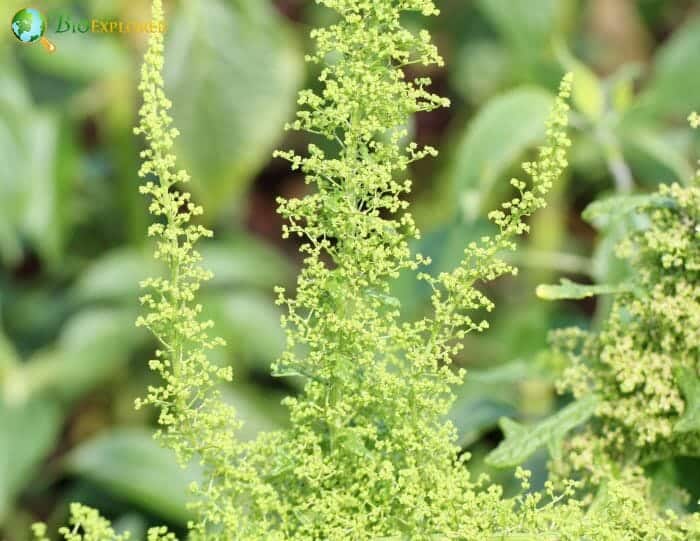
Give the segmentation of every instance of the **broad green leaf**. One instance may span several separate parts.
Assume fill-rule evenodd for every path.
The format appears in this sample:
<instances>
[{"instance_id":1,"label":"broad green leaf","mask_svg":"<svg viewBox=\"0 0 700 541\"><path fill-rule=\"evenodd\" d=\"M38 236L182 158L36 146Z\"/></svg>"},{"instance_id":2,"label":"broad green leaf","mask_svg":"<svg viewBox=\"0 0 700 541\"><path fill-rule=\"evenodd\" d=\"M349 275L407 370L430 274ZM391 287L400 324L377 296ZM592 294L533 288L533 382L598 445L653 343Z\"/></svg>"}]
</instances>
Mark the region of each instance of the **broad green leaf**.
<instances>
[{"instance_id":1,"label":"broad green leaf","mask_svg":"<svg viewBox=\"0 0 700 541\"><path fill-rule=\"evenodd\" d=\"M458 398L452 407L449 417L457 430L458 436L457 444L461 447L466 447L477 441L485 431L490 430L498 424L499 419L516 415L518 410L510 403L483 398Z\"/></svg>"},{"instance_id":2,"label":"broad green leaf","mask_svg":"<svg viewBox=\"0 0 700 541\"><path fill-rule=\"evenodd\" d=\"M58 118L54 113L35 110L30 106L16 108L7 103L0 103L0 146L3 150L3 157L0 161L0 245L5 259L14 261L21 255L20 243L17 239L21 236L27 236L45 258L55 258L59 252L62 230L59 216L61 211L60 184L56 176L57 147L60 128Z\"/></svg>"},{"instance_id":3,"label":"broad green leaf","mask_svg":"<svg viewBox=\"0 0 700 541\"><path fill-rule=\"evenodd\" d=\"M541 139L544 133L544 125L552 104L552 96L545 91L535 88L520 88L502 95L488 102L475 117L454 150L454 160L448 172L450 183L455 189L464 217L470 222L481 216L487 198L494 184L503 177L525 150Z\"/></svg>"},{"instance_id":4,"label":"broad green leaf","mask_svg":"<svg viewBox=\"0 0 700 541\"><path fill-rule=\"evenodd\" d=\"M58 184L55 174L57 142L59 135L58 119L53 114L37 114L33 123L28 126L30 139L28 148L30 160L25 165L30 172L29 178L31 183L31 198L27 203L22 222L22 229L27 232L38 246L44 251L45 255L55 255L58 249L60 222L58 218L59 207Z\"/></svg>"},{"instance_id":5,"label":"broad green leaf","mask_svg":"<svg viewBox=\"0 0 700 541\"><path fill-rule=\"evenodd\" d=\"M574 4L569 0L538 0L537 9L533 9L532 2L525 0L477 0L476 5L489 20L510 45L511 53L516 61L513 66L513 70L519 71L520 80L534 80L541 74L540 65L548 59L549 45L553 35L563 33Z\"/></svg>"},{"instance_id":6,"label":"broad green leaf","mask_svg":"<svg viewBox=\"0 0 700 541\"><path fill-rule=\"evenodd\" d=\"M684 412L674 427L674 432L681 432L679 433L700 431L700 379L695 371L685 368L679 368L676 373L676 380L682 391L685 401L685 410Z\"/></svg>"},{"instance_id":7,"label":"broad green leaf","mask_svg":"<svg viewBox=\"0 0 700 541\"><path fill-rule=\"evenodd\" d=\"M65 468L67 472L92 481L115 495L183 526L192 517L186 508L189 483L200 478L200 474L196 468L183 469L178 465L172 452L159 446L149 431L142 429L115 429L82 444L69 453L65 460Z\"/></svg>"},{"instance_id":8,"label":"broad green leaf","mask_svg":"<svg viewBox=\"0 0 700 541\"><path fill-rule=\"evenodd\" d=\"M616 81L611 91L611 100L613 109L618 113L624 113L632 104L634 100L634 88L633 81L626 79L628 80L620 80Z\"/></svg>"},{"instance_id":9,"label":"broad green leaf","mask_svg":"<svg viewBox=\"0 0 700 541\"><path fill-rule=\"evenodd\" d=\"M64 328L56 344L50 348L37 353L25 363L18 365L8 374L4 385L6 394L17 399L25 399L47 393L66 401L73 400L103 381L128 361L131 351L144 337L144 332L134 327L135 312L104 309L92 309L81 312L72 318Z\"/></svg>"},{"instance_id":10,"label":"broad green leaf","mask_svg":"<svg viewBox=\"0 0 700 541\"><path fill-rule=\"evenodd\" d=\"M671 198L660 196L657 194L635 194L633 195L617 195L595 201L586 207L582 214L582 218L599 230L607 229L611 224L627 216L641 208L649 206L663 207L675 204Z\"/></svg>"},{"instance_id":11,"label":"broad green leaf","mask_svg":"<svg viewBox=\"0 0 700 541\"><path fill-rule=\"evenodd\" d=\"M459 445L463 447L475 442L485 431L495 427L498 423L499 419L516 415L518 398L517 385L533 377L537 377L537 367L533 364L518 360L486 370L470 370L467 374L465 383L456 390L457 397L449 413L449 418L457 429Z\"/></svg>"},{"instance_id":12,"label":"broad green leaf","mask_svg":"<svg viewBox=\"0 0 700 541\"><path fill-rule=\"evenodd\" d=\"M0 161L0 259L14 264L22 257L22 243L29 241L46 263L55 263L61 255L63 240L66 235L66 202L70 189L69 183L74 176L71 159L75 151L75 142L69 126L53 111L37 108L33 104L28 90L13 62L9 61L3 67L3 73L0 79L0 146L2 157Z\"/></svg>"},{"instance_id":13,"label":"broad green leaf","mask_svg":"<svg viewBox=\"0 0 700 541\"><path fill-rule=\"evenodd\" d=\"M634 275L628 260L617 257L616 248L620 241L628 235L632 227L635 227L640 220L635 219L632 224L626 223L633 220L614 219L618 216L611 216L611 223L601 231L591 259L591 276L596 283L609 283L613 284L631 282Z\"/></svg>"},{"instance_id":14,"label":"broad green leaf","mask_svg":"<svg viewBox=\"0 0 700 541\"><path fill-rule=\"evenodd\" d=\"M3 68L0 72L0 102L9 105L14 108L21 109L31 107L31 102L30 95L23 79L20 74L20 71L16 62L6 54L2 54L2 60Z\"/></svg>"},{"instance_id":15,"label":"broad green leaf","mask_svg":"<svg viewBox=\"0 0 700 541\"><path fill-rule=\"evenodd\" d=\"M499 30L505 36L515 44L527 47L534 47L547 41L557 20L558 12L562 3L557 0L542 0L538 5L538 9L532 9L532 4L526 0L512 0L507 3L496 0L477 0L476 4L479 8Z\"/></svg>"},{"instance_id":16,"label":"broad green leaf","mask_svg":"<svg viewBox=\"0 0 700 541\"><path fill-rule=\"evenodd\" d=\"M205 284L206 288L228 288L236 286L248 286L264 288L270 291L274 285L289 283L293 274L291 264L286 258L262 241L249 236L240 235L228 240L219 240L211 242L203 242L199 248L203 258L202 266L214 273L214 278ZM108 300L123 301L133 304L142 291L139 287L139 282L149 277L161 275L164 269L161 264L153 259L150 254L132 247L125 247L112 250L90 264L79 277L72 291L72 298L78 302L92 302Z\"/></svg>"},{"instance_id":17,"label":"broad green leaf","mask_svg":"<svg viewBox=\"0 0 700 541\"><path fill-rule=\"evenodd\" d=\"M675 145L665 140L662 134L654 132L650 130L638 129L624 131L622 135L622 143L626 146L631 146L654 160L672 172L676 178L674 179L682 183L688 182L694 175L694 170L689 163L686 157L677 149Z\"/></svg>"},{"instance_id":18,"label":"broad green leaf","mask_svg":"<svg viewBox=\"0 0 700 541\"><path fill-rule=\"evenodd\" d=\"M281 404L285 394L274 390L266 389L250 384L236 384L222 388L222 395L224 400L235 408L238 418L244 420L243 425L236 434L238 438L245 441L255 439L261 432L270 432L279 429L287 424L288 412Z\"/></svg>"},{"instance_id":19,"label":"broad green leaf","mask_svg":"<svg viewBox=\"0 0 700 541\"><path fill-rule=\"evenodd\" d=\"M97 79L104 79L117 76L131 68L129 53L124 41L113 35L89 33L68 33L52 34L51 38L57 47L55 53L49 55L40 47L21 47L21 56L35 69L51 76L83 83L93 83Z\"/></svg>"},{"instance_id":20,"label":"broad green leaf","mask_svg":"<svg viewBox=\"0 0 700 541\"><path fill-rule=\"evenodd\" d=\"M556 285L541 284L536 289L536 293L539 298L547 300L572 299L582 299L592 297L598 295L605 295L614 294L631 291L631 286L624 284L600 284L596 285L590 284L581 284L575 283L567 279L561 279L560 284Z\"/></svg>"},{"instance_id":21,"label":"broad green leaf","mask_svg":"<svg viewBox=\"0 0 700 541\"><path fill-rule=\"evenodd\" d=\"M11 508L14 499L22 489L28 486L39 464L46 456L54 444L62 422L61 413L57 405L47 400L39 399L13 404L0 396L0 523Z\"/></svg>"},{"instance_id":22,"label":"broad green leaf","mask_svg":"<svg viewBox=\"0 0 700 541\"><path fill-rule=\"evenodd\" d=\"M171 25L166 45L165 84L173 102L173 118L182 135L177 141L177 155L192 175L199 198L210 217L237 206L255 174L269 160L271 151L281 135L281 127L292 114L296 92L302 77L301 56L289 29L270 4L259 0L240 0L233 2L218 0L203 0L195 2L183 2Z\"/></svg>"},{"instance_id":23,"label":"broad green leaf","mask_svg":"<svg viewBox=\"0 0 700 541\"><path fill-rule=\"evenodd\" d=\"M207 287L214 287L251 286L263 288L269 291L276 285L282 285L290 282L294 274L291 262L277 250L260 239L250 236L241 234L231 238L213 242L203 243L200 250L203 257L203 266L214 273L214 277Z\"/></svg>"},{"instance_id":24,"label":"broad green leaf","mask_svg":"<svg viewBox=\"0 0 700 541\"><path fill-rule=\"evenodd\" d=\"M484 386L491 385L501 386L505 384L516 384L527 378L536 374L536 367L531 363L526 362L522 360L517 360L486 370L469 370L467 377L468 382L480 388Z\"/></svg>"},{"instance_id":25,"label":"broad green leaf","mask_svg":"<svg viewBox=\"0 0 700 541\"><path fill-rule=\"evenodd\" d=\"M19 363L19 359L16 350L10 341L0 329L0 383L2 382L4 377L7 372L15 368Z\"/></svg>"},{"instance_id":26,"label":"broad green leaf","mask_svg":"<svg viewBox=\"0 0 700 541\"><path fill-rule=\"evenodd\" d=\"M673 33L670 38L659 50L656 54L653 65L652 77L640 99L640 103L650 108L656 112L685 118L688 112L698 107L697 90L700 86L700 70L696 69L698 51L700 50L700 17L695 17L687 22L683 27Z\"/></svg>"},{"instance_id":27,"label":"broad green leaf","mask_svg":"<svg viewBox=\"0 0 700 541\"><path fill-rule=\"evenodd\" d=\"M571 100L579 111L586 115L591 122L596 122L602 118L605 107L605 96L601 82L593 71L582 62L575 58L569 51L564 44L560 43L557 48L557 53L561 62L566 70L571 72L574 77L573 86L571 89Z\"/></svg>"},{"instance_id":28,"label":"broad green leaf","mask_svg":"<svg viewBox=\"0 0 700 541\"><path fill-rule=\"evenodd\" d=\"M686 511L685 493L680 489L681 481L679 478L679 472L673 459L665 460L645 466L645 474L651 481L650 494L651 500L657 505L659 509L672 510L677 513L681 514Z\"/></svg>"},{"instance_id":29,"label":"broad green leaf","mask_svg":"<svg viewBox=\"0 0 700 541\"><path fill-rule=\"evenodd\" d=\"M284 334L280 326L280 312L271 296L255 291L242 291L208 296L204 299L204 305L209 307L207 314L216 322L216 332L225 339L238 362L242 361L264 373L269 372L270 363L282 353L285 341Z\"/></svg>"},{"instance_id":30,"label":"broad green leaf","mask_svg":"<svg viewBox=\"0 0 700 541\"><path fill-rule=\"evenodd\" d=\"M452 84L465 100L476 105L480 105L487 99L501 91L509 84L513 68L511 56L503 44L495 40L469 40L459 49L453 64L453 69L448 71Z\"/></svg>"},{"instance_id":31,"label":"broad green leaf","mask_svg":"<svg viewBox=\"0 0 700 541\"><path fill-rule=\"evenodd\" d=\"M576 108L594 122L598 120L602 117L604 109L604 97L600 82L593 72L580 62L572 62L566 68L574 74L574 81L572 89L572 101Z\"/></svg>"},{"instance_id":32,"label":"broad green leaf","mask_svg":"<svg viewBox=\"0 0 700 541\"><path fill-rule=\"evenodd\" d=\"M520 465L538 449L546 445L550 450L550 454L556 457L560 451L562 441L567 432L589 419L594 413L598 403L598 399L594 394L570 404L549 418L532 427L522 425L507 418L501 418L500 425L505 437L498 447L487 456L486 463L492 466L502 468Z\"/></svg>"},{"instance_id":33,"label":"broad green leaf","mask_svg":"<svg viewBox=\"0 0 700 541\"><path fill-rule=\"evenodd\" d=\"M593 122L598 121L603 115L605 103L605 98L603 88L601 82L591 69L573 56L562 42L558 42L557 47L557 54L565 69L573 74L572 101L576 108Z\"/></svg>"},{"instance_id":34,"label":"broad green leaf","mask_svg":"<svg viewBox=\"0 0 700 541\"><path fill-rule=\"evenodd\" d=\"M137 297L140 293L139 282L151 276L159 276L163 270L160 264L147 254L140 250L130 247L112 250L91 263L83 272L78 279L72 291L73 298L79 302L91 302L109 300L125 300L131 304L136 302Z\"/></svg>"}]
</instances>

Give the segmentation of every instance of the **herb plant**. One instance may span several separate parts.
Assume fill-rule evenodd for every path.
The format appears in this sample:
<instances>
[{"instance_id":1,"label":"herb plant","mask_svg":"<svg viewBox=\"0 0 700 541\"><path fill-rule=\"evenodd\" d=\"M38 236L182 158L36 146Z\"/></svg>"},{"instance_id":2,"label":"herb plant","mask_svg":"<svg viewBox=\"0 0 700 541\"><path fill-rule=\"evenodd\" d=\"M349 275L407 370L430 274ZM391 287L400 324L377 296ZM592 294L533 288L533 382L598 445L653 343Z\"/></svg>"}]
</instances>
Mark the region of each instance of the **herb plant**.
<instances>
[{"instance_id":1,"label":"herb plant","mask_svg":"<svg viewBox=\"0 0 700 541\"><path fill-rule=\"evenodd\" d=\"M617 300L604 331L586 340L585 355L570 349L574 362L561 384L572 391L578 400L533 433L535 447L543 440L553 451L553 473L542 492L531 490L528 470L515 470L523 491L512 498L485 476L472 477L452 423L445 419L465 373L450 366L468 333L485 331L494 305L480 286L518 270L502 257L528 229L527 218L545 205L545 196L564 171L569 140L565 132L572 77L563 78L536 161L522 164L529 181L511 179L514 196L488 215L495 232L467 245L461 263L452 271L431 275L429 259L411 251L409 242L420 234L407 209L412 182L406 178L409 165L437 151L410 141L407 126L410 116L450 105L429 90L430 78L412 76L413 68L443 64L427 31L411 32L405 24L405 14L438 15L433 0L317 0L337 13L337 23L312 32L317 48L307 61L320 66L320 89L300 92L298 117L288 126L317 138L305 155L279 151L314 189L302 198L279 199L279 212L286 220L283 237L299 236L304 260L293 295L279 287L277 302L285 307L286 350L271 368L276 377L300 376L306 381L302 394L285 399L292 426L244 443L236 434L241 422L218 389L234 377L230 368L216 365L206 354L224 342L209 335L212 324L202 318L196 293L211 274L202 268L196 242L212 233L195 222L202 210L181 187L190 177L177 167L172 143L176 136L163 87L163 35L152 34L142 69L140 89L144 101L137 130L148 142L140 172L155 221L147 231L155 240L155 257L167 265L167 274L144 281L141 302L147 311L136 323L151 330L160 345L149 365L162 378L137 405L159 409L157 439L175 452L183 465L195 460L204 467L204 480L192 485L192 520L188 538L205 540L410 539L524 540L535 539L687 539L698 534L698 518L666 512L649 497L649 484L639 468L641 452L677 451L694 441L685 435L697 428L697 377L697 336L682 329L697 319L698 252L682 231L697 236L698 189L667 188L649 205L651 228L636 233L621 249L639 259L640 278ZM431 288L431 314L416 321L406 321L391 286L402 273L412 273ZM70 525L59 531L66 540L123 540L97 512L77 504L71 507ZM508 420L502 422L506 438L492 462L515 466L534 449L524 428ZM650 346L648 316L661 318L658 350ZM567 432L594 416L599 420L577 439L563 440ZM651 411L642 423L626 423L622 411ZM149 531L148 541L175 539L162 527ZM153 21L163 22L162 0L153 0ZM46 539L46 526L33 527L37 539ZM587 468L605 483L590 483ZM563 334L567 348L579 336ZM669 308L651 311L664 298ZM695 370L681 386L676 378ZM561 451L564 445L573 458L567 462ZM620 321L634 319L632 330Z\"/></svg>"},{"instance_id":2,"label":"herb plant","mask_svg":"<svg viewBox=\"0 0 700 541\"><path fill-rule=\"evenodd\" d=\"M618 196L592 203L583 216L601 229L621 221L629 231L617 247L617 256L628 263L632 273L620 283L585 286L566 283L560 286L543 286L540 291L544 296L560 298L613 294L614 298L608 315L598 330L588 332L577 328L561 330L553 334L554 347L571 361L557 385L561 392L570 391L576 398L595 397L595 403L588 413L591 419L584 430L568 439L566 460L557 465L560 470L584 472L587 479L600 483L624 470L663 463L678 457L696 457L700 451L700 405L698 319L700 315L699 275L700 265L700 189L697 175L686 185L662 185L650 195ZM698 127L698 116L690 115L692 127Z\"/></svg>"}]
</instances>

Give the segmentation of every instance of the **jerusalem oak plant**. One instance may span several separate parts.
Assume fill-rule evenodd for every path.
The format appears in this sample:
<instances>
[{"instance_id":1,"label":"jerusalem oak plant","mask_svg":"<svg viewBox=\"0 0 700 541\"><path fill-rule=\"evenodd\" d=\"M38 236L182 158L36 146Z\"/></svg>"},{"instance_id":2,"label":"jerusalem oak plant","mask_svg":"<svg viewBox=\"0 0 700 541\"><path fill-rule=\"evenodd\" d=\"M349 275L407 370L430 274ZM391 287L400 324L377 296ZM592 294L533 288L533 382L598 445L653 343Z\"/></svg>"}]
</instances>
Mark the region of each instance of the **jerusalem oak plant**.
<instances>
[{"instance_id":1,"label":"jerusalem oak plant","mask_svg":"<svg viewBox=\"0 0 700 541\"><path fill-rule=\"evenodd\" d=\"M627 232L617 247L617 256L632 269L627 278L618 283L587 286L565 281L558 286L540 286L537 293L546 298L580 298L601 294L613 294L614 298L608 314L598 329L588 332L576 327L553 332L553 346L570 360L558 384L560 392L571 392L578 401L569 407L580 411L578 423L588 420L583 429L568 436L565 441L566 455L555 457L554 472L568 476L576 472L595 485L603 484L621 471L641 475L641 467L654 471L675 471L678 457L700 457L700 172L685 185L661 185L655 193L640 195L620 195L592 203L583 213L584 218L600 229L621 226ZM689 499L661 474L656 487L667 496L676 489L675 499L682 502ZM694 112L689 119L693 127L700 125L699 117ZM572 427L561 426L560 437ZM490 460L500 462L497 450ZM502 449L511 446L507 439Z\"/></svg>"},{"instance_id":2,"label":"jerusalem oak plant","mask_svg":"<svg viewBox=\"0 0 700 541\"><path fill-rule=\"evenodd\" d=\"M143 282L145 314L137 322L151 331L160 344L149 366L163 378L136 406L154 406L160 411L157 440L174 451L183 465L195 460L203 466L204 480L192 486L192 520L187 538L195 540L448 539L481 540L684 540L698 537L697 518L664 511L648 496L649 484L638 468L630 470L622 463L606 476L603 489L573 471L571 480L556 474L541 492L530 490L529 471L517 469L522 492L510 498L486 477L471 478L467 456L456 444L456 430L446 417L465 372L450 367L467 333L487 330L484 315L495 307L479 286L517 270L501 257L528 228L526 218L545 205L544 195L563 173L569 141L565 133L571 78L563 78L537 159L522 166L529 180L512 179L513 197L489 214L495 232L467 245L462 261L452 272L430 275L430 260L410 251L410 241L419 237L405 198L412 188L406 174L411 163L437 152L409 141L406 127L411 115L449 105L447 100L429 92L430 79L410 77L408 68L443 64L427 31L413 32L404 26L404 14L438 15L433 0L316 0L337 13L336 23L312 32L317 48L307 61L320 66L319 90L303 90L299 96L300 111L289 127L319 138L303 156L290 151L277 152L314 187L304 198L279 199L279 211L287 222L282 235L300 237L304 259L294 294L278 289L278 303L286 307L287 349L273 366L273 375L305 378L303 393L286 399L291 428L263 434L248 443L236 438L241 421L222 398L218 389L233 377L231 369L211 363L206 354L223 342L208 335L212 323L202 320L196 292L210 274L201 267L196 241L212 234L194 221L202 211L180 187L189 180L186 172L177 169L172 147L177 132L168 113L170 104L163 90L163 35L152 34L143 66L140 88L144 101L137 130L148 142L140 172L155 221L147 233L155 239L155 257L166 264L168 273ZM592 366L591 386L572 385L580 401L554 421L576 426L596 411L604 428L586 437L616 450L612 434L631 439L669 432L661 425L625 427L615 416L614 400L628 389L616 386L615 364ZM679 273L687 260L682 239L674 237L675 222L697 228L697 197L672 188L664 195L677 201L654 214L660 232L644 237L648 250L638 256L651 258L654 249L671 250L665 269ZM405 321L391 286L401 273L412 273L432 289L432 314L417 321ZM125 540L95 511L75 503L69 525L59 532L69 540ZM503 423L507 438L500 456L519 457L511 438L524 431L512 423ZM687 346L697 362L697 344L684 344L669 322L668 356ZM672 395L672 417L689 408L678 393ZM162 527L149 531L149 541L175 539ZM161 0L153 0L153 18L159 24L163 19ZM690 357L678 361L679 370L697 370ZM628 377L634 391L647 375L643 372ZM34 526L36 538L46 540L46 526ZM656 274L646 273L640 279L652 288ZM686 416L679 421L685 429L698 422ZM626 337L624 328L611 322L611 331ZM635 355L635 339L631 336L627 354ZM664 283L658 293L668 295L672 284ZM640 322L635 336L651 331ZM596 352L608 344L601 336ZM691 207L690 217L677 214ZM693 296L687 288L677 294Z\"/></svg>"}]
</instances>

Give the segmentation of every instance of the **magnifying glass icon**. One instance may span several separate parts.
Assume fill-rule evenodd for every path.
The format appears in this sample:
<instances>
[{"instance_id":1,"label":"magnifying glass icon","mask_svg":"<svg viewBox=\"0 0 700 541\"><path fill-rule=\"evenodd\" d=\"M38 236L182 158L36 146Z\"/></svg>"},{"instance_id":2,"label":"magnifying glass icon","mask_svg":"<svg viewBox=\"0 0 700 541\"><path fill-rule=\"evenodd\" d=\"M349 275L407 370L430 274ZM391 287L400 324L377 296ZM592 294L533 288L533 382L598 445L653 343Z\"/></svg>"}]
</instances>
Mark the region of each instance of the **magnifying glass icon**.
<instances>
[{"instance_id":1,"label":"magnifying glass icon","mask_svg":"<svg viewBox=\"0 0 700 541\"><path fill-rule=\"evenodd\" d=\"M24 8L16 13L13 18L11 24L12 32L19 41L25 44L31 44L38 41L49 53L53 53L56 49L56 45L49 40L44 36L47 29L46 17L38 10L33 8Z\"/></svg>"}]
</instances>

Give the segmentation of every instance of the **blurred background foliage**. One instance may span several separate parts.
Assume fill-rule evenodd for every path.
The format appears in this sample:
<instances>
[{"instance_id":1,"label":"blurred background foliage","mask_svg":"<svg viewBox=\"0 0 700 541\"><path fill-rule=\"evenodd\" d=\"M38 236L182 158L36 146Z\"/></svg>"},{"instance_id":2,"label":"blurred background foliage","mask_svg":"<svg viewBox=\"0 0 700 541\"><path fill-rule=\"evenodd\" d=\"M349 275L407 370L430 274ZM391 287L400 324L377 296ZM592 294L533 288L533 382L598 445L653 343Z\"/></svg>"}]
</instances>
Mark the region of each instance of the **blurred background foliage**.
<instances>
[{"instance_id":1,"label":"blurred background foliage","mask_svg":"<svg viewBox=\"0 0 700 541\"><path fill-rule=\"evenodd\" d=\"M138 139L131 134L140 102L135 91L144 35L55 33L57 19L148 20L147 0L46 0L36 5L49 16L49 35L59 50L49 57L40 47L21 46L7 31L0 38L0 528L1 539L23 540L31 520L63 521L70 500L96 505L139 539L148 524L166 522L177 529L187 522L185 487L198 471L179 469L169 454L151 441L152 412L133 411L133 401L153 378L145 365L155 344L134 326L139 280L157 271L145 239L146 205L137 192ZM592 200L652 190L659 182L688 181L698 157L698 140L686 126L685 117L699 102L700 6L689 0L441 0L442 16L428 22L448 67L431 73L436 91L451 98L453 108L415 117L411 127L416 140L442 149L440 157L415 166L414 212L425 235L416 248L433 258L435 272L454 266L467 242L489 228L484 214L509 195L508 180L537 147L556 83L566 69L575 73L571 169L565 181L555 188L548 208L533 219L531 236L514 259L523 268L519 276L488 286L499 306L489 332L470 339L459 363L471 371L452 412L463 446L474 454L472 468L485 471L481 458L501 440L496 420L504 414L531 423L562 406L551 385L563 362L547 351L547 330L573 324L591 326L606 312L605 299L548 303L535 297L535 285L567 276L580 282L617 282L628 270L613 256L613 247L627 225L598 215L587 224L580 214ZM235 367L236 383L225 391L246 421L242 438L286 424L280 397L297 391L303 382L273 379L267 369L284 344L271 292L274 284L292 285L299 261L295 245L280 242L274 197L304 194L303 179L269 157L276 146L304 149L304 137L281 130L294 111L297 89L314 83L315 74L302 64L310 27L328 22L328 13L310 0L185 0L169 2L166 77L179 130L178 154L195 179L192 190L206 209L205 223L216 230L216 239L203 246L204 261L217 275L203 293L203 302L229 346L217 354ZM429 294L406 275L395 286L407 318L422 314ZM3 0L0 19L9 21L24 0ZM528 463L540 479L544 474L545 454Z\"/></svg>"}]
</instances>

